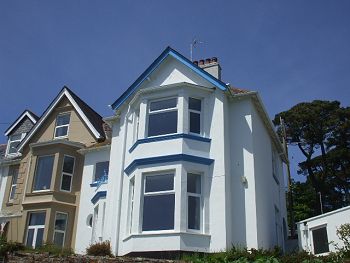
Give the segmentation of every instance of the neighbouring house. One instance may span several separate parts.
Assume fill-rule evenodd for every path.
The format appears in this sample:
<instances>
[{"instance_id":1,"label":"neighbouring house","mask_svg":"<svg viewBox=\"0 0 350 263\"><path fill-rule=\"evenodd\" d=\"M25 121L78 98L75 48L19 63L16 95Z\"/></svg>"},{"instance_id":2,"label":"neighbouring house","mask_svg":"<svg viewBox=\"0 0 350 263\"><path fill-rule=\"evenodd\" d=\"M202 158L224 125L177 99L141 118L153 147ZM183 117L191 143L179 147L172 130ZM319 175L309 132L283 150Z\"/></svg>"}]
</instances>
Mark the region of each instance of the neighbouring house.
<instances>
[{"instance_id":1,"label":"neighbouring house","mask_svg":"<svg viewBox=\"0 0 350 263\"><path fill-rule=\"evenodd\" d=\"M24 243L26 246L35 248L45 243L52 243L58 246L69 248L74 246L77 220L76 219L79 206L80 191L84 158L78 151L94 144L105 140L105 135L103 127L104 123L101 116L97 113L68 88L64 87L49 105L40 118L16 148L21 157L18 165L16 189L11 202L4 199L2 207L2 213L9 214L16 214L16 217L9 218L6 233L8 240ZM8 180L5 193L9 193L12 189L12 182Z\"/></svg>"},{"instance_id":2,"label":"neighbouring house","mask_svg":"<svg viewBox=\"0 0 350 263\"><path fill-rule=\"evenodd\" d=\"M337 228L341 225L346 223L350 224L350 205L330 212L306 219L297 223L298 235L299 249L318 255L325 255L331 252L337 251L336 246L342 247L344 244L339 238L336 233Z\"/></svg>"},{"instance_id":3,"label":"neighbouring house","mask_svg":"<svg viewBox=\"0 0 350 263\"><path fill-rule=\"evenodd\" d=\"M17 187L18 180L19 167L21 159L21 155L19 153L17 148L21 142L36 123L38 121L39 117L29 110L25 110L10 126L5 132L5 135L8 139L6 144L0 145L0 204L6 203L8 206L13 204ZM15 213L9 212L1 208L0 215L0 232L3 233L8 222L9 218L13 218L18 216L17 210Z\"/></svg>"},{"instance_id":4,"label":"neighbouring house","mask_svg":"<svg viewBox=\"0 0 350 263\"><path fill-rule=\"evenodd\" d=\"M269 249L278 246L283 248L287 233L285 194L283 163L287 161L286 155L262 102L257 92L239 89L221 81L221 68L216 58L192 62L168 46L161 54L111 106L115 113L112 117L105 118L112 128L111 145L96 145L90 149L79 150L85 154L85 162L77 233L76 252L83 253L89 244L97 241L110 240L114 255L163 251L188 251L215 252L225 250L234 246Z\"/></svg>"}]
</instances>

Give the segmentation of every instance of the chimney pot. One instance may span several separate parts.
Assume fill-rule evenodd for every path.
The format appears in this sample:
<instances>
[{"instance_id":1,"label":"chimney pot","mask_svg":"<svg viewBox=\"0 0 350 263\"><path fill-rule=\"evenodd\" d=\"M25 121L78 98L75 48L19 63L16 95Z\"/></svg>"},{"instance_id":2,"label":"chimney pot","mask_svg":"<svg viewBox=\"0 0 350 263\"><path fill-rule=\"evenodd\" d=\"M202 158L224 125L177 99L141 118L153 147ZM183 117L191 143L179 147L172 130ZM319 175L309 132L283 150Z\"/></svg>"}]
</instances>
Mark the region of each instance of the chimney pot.
<instances>
[{"instance_id":1,"label":"chimney pot","mask_svg":"<svg viewBox=\"0 0 350 263\"><path fill-rule=\"evenodd\" d=\"M193 61L193 65L194 64L198 66L198 61Z\"/></svg>"},{"instance_id":2,"label":"chimney pot","mask_svg":"<svg viewBox=\"0 0 350 263\"><path fill-rule=\"evenodd\" d=\"M199 65L204 65L204 60L202 59L203 60L199 60Z\"/></svg>"},{"instance_id":3,"label":"chimney pot","mask_svg":"<svg viewBox=\"0 0 350 263\"><path fill-rule=\"evenodd\" d=\"M218 62L218 61L217 57L212 57L211 61L212 59L212 62Z\"/></svg>"},{"instance_id":4,"label":"chimney pot","mask_svg":"<svg viewBox=\"0 0 350 263\"><path fill-rule=\"evenodd\" d=\"M211 63L211 59L209 58L208 57L205 61L205 64L210 64Z\"/></svg>"}]
</instances>

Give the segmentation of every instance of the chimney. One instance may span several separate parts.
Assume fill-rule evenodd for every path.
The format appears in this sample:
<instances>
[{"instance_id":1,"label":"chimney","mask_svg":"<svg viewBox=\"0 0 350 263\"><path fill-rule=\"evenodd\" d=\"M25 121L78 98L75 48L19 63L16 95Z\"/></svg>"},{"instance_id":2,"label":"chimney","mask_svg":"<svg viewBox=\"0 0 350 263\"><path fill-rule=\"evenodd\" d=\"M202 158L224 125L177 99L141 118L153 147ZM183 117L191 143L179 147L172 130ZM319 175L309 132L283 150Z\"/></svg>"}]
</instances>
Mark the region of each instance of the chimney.
<instances>
[{"instance_id":1,"label":"chimney","mask_svg":"<svg viewBox=\"0 0 350 263\"><path fill-rule=\"evenodd\" d=\"M210 74L216 78L220 80L221 80L221 68L218 62L218 61L217 57L211 57L213 58L202 59L198 61L194 61L193 63L203 69Z\"/></svg>"}]
</instances>

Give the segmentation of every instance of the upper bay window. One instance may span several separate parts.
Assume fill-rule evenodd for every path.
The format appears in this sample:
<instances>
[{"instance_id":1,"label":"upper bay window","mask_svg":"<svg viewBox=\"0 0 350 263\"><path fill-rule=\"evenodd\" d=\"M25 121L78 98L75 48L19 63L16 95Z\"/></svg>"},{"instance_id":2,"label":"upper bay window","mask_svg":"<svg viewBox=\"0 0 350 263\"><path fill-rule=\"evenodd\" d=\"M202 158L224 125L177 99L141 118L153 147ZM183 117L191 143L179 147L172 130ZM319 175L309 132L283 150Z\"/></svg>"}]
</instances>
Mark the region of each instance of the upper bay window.
<instances>
[{"instance_id":1,"label":"upper bay window","mask_svg":"<svg viewBox=\"0 0 350 263\"><path fill-rule=\"evenodd\" d=\"M109 165L109 161L104 161L106 162L100 162L96 163L95 168L94 181L97 182L106 182L108 179Z\"/></svg>"},{"instance_id":2,"label":"upper bay window","mask_svg":"<svg viewBox=\"0 0 350 263\"><path fill-rule=\"evenodd\" d=\"M201 101L200 99L192 98L190 96L188 104L189 114L189 131L190 133L201 134Z\"/></svg>"},{"instance_id":3,"label":"upper bay window","mask_svg":"<svg viewBox=\"0 0 350 263\"><path fill-rule=\"evenodd\" d=\"M35 173L34 183L33 187L33 191L49 190L50 189L51 181L53 170L54 159L54 155L51 155L47 156L39 156L37 160L37 163Z\"/></svg>"},{"instance_id":4,"label":"upper bay window","mask_svg":"<svg viewBox=\"0 0 350 263\"><path fill-rule=\"evenodd\" d=\"M170 98L166 99L154 101L151 101L149 105L148 120L148 134L147 132L148 137L168 134L177 133L178 112L177 105L177 98Z\"/></svg>"},{"instance_id":5,"label":"upper bay window","mask_svg":"<svg viewBox=\"0 0 350 263\"><path fill-rule=\"evenodd\" d=\"M59 114L56 119L55 132L54 137L57 138L64 137L68 136L69 127L70 119L70 113L65 113L63 114Z\"/></svg>"},{"instance_id":6,"label":"upper bay window","mask_svg":"<svg viewBox=\"0 0 350 263\"><path fill-rule=\"evenodd\" d=\"M19 166L10 166L9 171L9 175L12 176L12 179L10 192L9 197L9 201L13 201L14 198L17 185L18 174L19 172Z\"/></svg>"},{"instance_id":7,"label":"upper bay window","mask_svg":"<svg viewBox=\"0 0 350 263\"><path fill-rule=\"evenodd\" d=\"M174 229L174 221L175 201L174 178L174 174L170 173L171 174L149 175L145 176L144 185L143 213L142 231L172 230Z\"/></svg>"}]
</instances>

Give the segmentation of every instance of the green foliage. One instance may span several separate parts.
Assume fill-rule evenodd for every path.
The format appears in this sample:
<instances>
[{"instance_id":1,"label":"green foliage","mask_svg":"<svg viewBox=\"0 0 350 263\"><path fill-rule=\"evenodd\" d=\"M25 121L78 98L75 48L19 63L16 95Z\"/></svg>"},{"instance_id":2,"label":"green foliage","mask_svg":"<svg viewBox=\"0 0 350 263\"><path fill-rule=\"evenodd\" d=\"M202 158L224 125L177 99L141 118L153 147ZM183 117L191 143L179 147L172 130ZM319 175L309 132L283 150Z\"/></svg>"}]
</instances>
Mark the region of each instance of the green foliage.
<instances>
[{"instance_id":1,"label":"green foliage","mask_svg":"<svg viewBox=\"0 0 350 263\"><path fill-rule=\"evenodd\" d=\"M343 242L343 246L338 245L340 244L335 244L335 246L340 253L346 258L350 258L350 224L348 223L344 224L342 224L338 229L337 227L336 233L339 239Z\"/></svg>"},{"instance_id":2,"label":"green foliage","mask_svg":"<svg viewBox=\"0 0 350 263\"><path fill-rule=\"evenodd\" d=\"M46 253L50 254L48 255L59 256L68 256L74 254L74 253L71 248L63 248L56 245L49 243L47 243L42 246L38 247L34 249L30 247L25 247L24 251L27 252Z\"/></svg>"},{"instance_id":3,"label":"green foliage","mask_svg":"<svg viewBox=\"0 0 350 263\"><path fill-rule=\"evenodd\" d=\"M7 242L7 240L5 236L4 235L0 235L0 257L4 257L7 253L12 253L19 250L21 250L25 247L20 243L14 242Z\"/></svg>"},{"instance_id":4,"label":"green foliage","mask_svg":"<svg viewBox=\"0 0 350 263\"><path fill-rule=\"evenodd\" d=\"M105 241L103 242L95 243L91 245L86 249L86 253L89 255L96 256L112 256L110 241Z\"/></svg>"}]
</instances>

